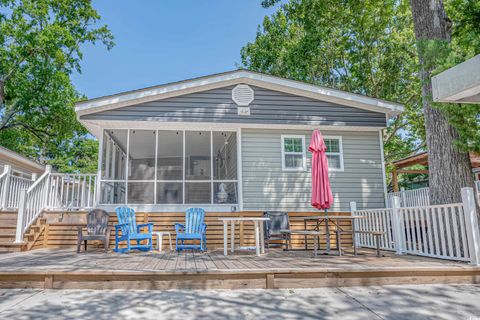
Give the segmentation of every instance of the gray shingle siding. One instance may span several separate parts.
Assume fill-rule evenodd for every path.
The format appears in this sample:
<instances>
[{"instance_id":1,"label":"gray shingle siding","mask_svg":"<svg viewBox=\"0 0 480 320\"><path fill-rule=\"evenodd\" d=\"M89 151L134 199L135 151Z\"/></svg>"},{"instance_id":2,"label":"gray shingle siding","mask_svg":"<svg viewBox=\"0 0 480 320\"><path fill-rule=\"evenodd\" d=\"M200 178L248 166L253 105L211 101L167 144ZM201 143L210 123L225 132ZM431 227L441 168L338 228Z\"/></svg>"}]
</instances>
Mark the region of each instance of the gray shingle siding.
<instances>
[{"instance_id":1,"label":"gray shingle siding","mask_svg":"<svg viewBox=\"0 0 480 320\"><path fill-rule=\"evenodd\" d=\"M243 185L243 210L275 210L298 211L312 211L311 202L311 156L307 151L307 172L290 172L282 171L281 156L281 134L298 134L305 135L307 149L310 141L311 131L242 129L242 163ZM332 211L349 211L349 201L356 201L358 209L367 208L384 208L384 194L380 144L378 132L322 131L323 135L342 136L344 161L344 172L330 172L331 184L335 201Z\"/></svg>"},{"instance_id":2,"label":"gray shingle siding","mask_svg":"<svg viewBox=\"0 0 480 320\"><path fill-rule=\"evenodd\" d=\"M255 92L255 98L251 105L251 114L247 116L241 116L237 114L237 107L231 98L231 90L234 86L226 87L135 105L100 112L79 117L85 120L107 120L177 122L211 122L269 124L316 125L351 126L362 126L385 127L386 123L385 114L352 107L345 106L252 86Z\"/></svg>"}]
</instances>

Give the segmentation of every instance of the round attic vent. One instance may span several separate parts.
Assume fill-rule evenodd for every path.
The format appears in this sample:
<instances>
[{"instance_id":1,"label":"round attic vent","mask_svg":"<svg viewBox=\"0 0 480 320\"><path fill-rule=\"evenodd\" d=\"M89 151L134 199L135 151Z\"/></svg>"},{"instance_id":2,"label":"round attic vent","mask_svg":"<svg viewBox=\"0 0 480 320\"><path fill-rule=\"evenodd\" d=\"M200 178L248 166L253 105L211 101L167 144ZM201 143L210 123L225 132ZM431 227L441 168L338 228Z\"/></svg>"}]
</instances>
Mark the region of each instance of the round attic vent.
<instances>
[{"instance_id":1,"label":"round attic vent","mask_svg":"<svg viewBox=\"0 0 480 320\"><path fill-rule=\"evenodd\" d=\"M232 100L239 106L248 106L254 99L254 90L250 87L247 85L243 84L239 84L232 89Z\"/></svg>"}]
</instances>

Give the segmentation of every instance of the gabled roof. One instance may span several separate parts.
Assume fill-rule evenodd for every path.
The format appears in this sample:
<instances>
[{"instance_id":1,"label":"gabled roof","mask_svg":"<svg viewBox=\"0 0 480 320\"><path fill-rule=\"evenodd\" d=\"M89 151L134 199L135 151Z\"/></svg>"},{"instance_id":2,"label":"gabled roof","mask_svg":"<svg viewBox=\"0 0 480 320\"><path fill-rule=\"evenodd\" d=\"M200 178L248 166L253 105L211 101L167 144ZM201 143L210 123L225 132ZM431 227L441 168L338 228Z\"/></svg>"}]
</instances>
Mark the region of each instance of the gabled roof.
<instances>
[{"instance_id":1,"label":"gabled roof","mask_svg":"<svg viewBox=\"0 0 480 320\"><path fill-rule=\"evenodd\" d=\"M156 86L78 102L75 109L79 117L80 116L151 101L159 100L191 93L213 89L241 83L248 84L264 88L330 102L334 103L382 113L392 116L400 113L404 110L403 105L396 103L357 94L282 78L246 70L237 70L233 71Z\"/></svg>"}]
</instances>

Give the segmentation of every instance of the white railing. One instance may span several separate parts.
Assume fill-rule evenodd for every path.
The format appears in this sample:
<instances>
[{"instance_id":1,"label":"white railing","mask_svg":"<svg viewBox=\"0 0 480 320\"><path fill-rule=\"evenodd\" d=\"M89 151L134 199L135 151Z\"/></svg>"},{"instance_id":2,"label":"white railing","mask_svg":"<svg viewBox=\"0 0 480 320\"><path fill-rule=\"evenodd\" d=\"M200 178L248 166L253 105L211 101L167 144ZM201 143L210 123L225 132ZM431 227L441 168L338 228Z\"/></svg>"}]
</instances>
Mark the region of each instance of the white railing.
<instances>
[{"instance_id":1,"label":"white railing","mask_svg":"<svg viewBox=\"0 0 480 320\"><path fill-rule=\"evenodd\" d=\"M96 207L96 181L97 176L94 174L68 174L52 173L49 178L50 182L49 186L50 190L47 201L47 209L56 209L60 208L67 209L83 209Z\"/></svg>"},{"instance_id":2,"label":"white railing","mask_svg":"<svg viewBox=\"0 0 480 320\"><path fill-rule=\"evenodd\" d=\"M363 216L363 219L359 219L356 223L356 230L370 232L386 232L380 239L380 248L384 250L395 250L394 240L392 226L392 219L393 209L388 209L357 210L352 212L353 215L358 216ZM373 235L364 233L356 234L355 240L358 246L370 248L376 248L376 240Z\"/></svg>"},{"instance_id":3,"label":"white railing","mask_svg":"<svg viewBox=\"0 0 480 320\"><path fill-rule=\"evenodd\" d=\"M6 208L18 208L18 206L20 198L20 190L23 189L27 189L31 187L34 183L35 181L26 178L15 176L12 175L10 178L8 191Z\"/></svg>"},{"instance_id":4,"label":"white railing","mask_svg":"<svg viewBox=\"0 0 480 320\"><path fill-rule=\"evenodd\" d=\"M19 194L16 236L16 242L22 242L24 234L43 211L55 209L69 210L78 209L86 209L95 207L96 203L96 175L92 174L69 174L51 173L51 166L47 166L44 174L27 189L21 189Z\"/></svg>"},{"instance_id":5,"label":"white railing","mask_svg":"<svg viewBox=\"0 0 480 320\"><path fill-rule=\"evenodd\" d=\"M420 207L404 208L397 209L404 232L403 247L405 253L444 259L463 261L470 261L466 232L465 216L462 203L457 204L440 205Z\"/></svg>"},{"instance_id":6,"label":"white railing","mask_svg":"<svg viewBox=\"0 0 480 320\"><path fill-rule=\"evenodd\" d=\"M9 170L8 166L4 166L4 170L0 175L0 209L5 209L6 204L7 200L8 188L6 187L7 185L7 177L9 177Z\"/></svg>"},{"instance_id":7,"label":"white railing","mask_svg":"<svg viewBox=\"0 0 480 320\"><path fill-rule=\"evenodd\" d=\"M32 184L33 186L34 181L26 178L14 175L12 171L11 166L5 164L3 173L0 176L0 209L14 209L18 208L20 193L20 189L28 189Z\"/></svg>"},{"instance_id":8,"label":"white railing","mask_svg":"<svg viewBox=\"0 0 480 320\"><path fill-rule=\"evenodd\" d=\"M400 207L407 207L428 206L430 203L429 190L428 186L424 188L417 189L411 190L402 190L398 192L392 192L387 194L386 204L388 209L393 207L392 202L393 197L400 197Z\"/></svg>"},{"instance_id":9,"label":"white railing","mask_svg":"<svg viewBox=\"0 0 480 320\"><path fill-rule=\"evenodd\" d=\"M46 206L47 200L47 194L49 178L51 170L51 166L47 166L45 173L27 190L23 188L20 192L20 195L17 218L16 235L16 242L22 242L24 234L39 215L42 213Z\"/></svg>"},{"instance_id":10,"label":"white railing","mask_svg":"<svg viewBox=\"0 0 480 320\"><path fill-rule=\"evenodd\" d=\"M395 250L397 254L410 254L451 260L471 262L473 264L480 265L480 234L475 203L475 191L471 188L462 188L462 203L454 204L407 207L400 207L400 197L392 197L393 208L385 209L378 209L356 210L356 204L352 203L352 215L366 217L357 221L355 227L360 231L378 231L386 233L381 237L380 247L385 250ZM375 238L365 234L357 234L355 238L357 245L364 247L376 247Z\"/></svg>"}]
</instances>

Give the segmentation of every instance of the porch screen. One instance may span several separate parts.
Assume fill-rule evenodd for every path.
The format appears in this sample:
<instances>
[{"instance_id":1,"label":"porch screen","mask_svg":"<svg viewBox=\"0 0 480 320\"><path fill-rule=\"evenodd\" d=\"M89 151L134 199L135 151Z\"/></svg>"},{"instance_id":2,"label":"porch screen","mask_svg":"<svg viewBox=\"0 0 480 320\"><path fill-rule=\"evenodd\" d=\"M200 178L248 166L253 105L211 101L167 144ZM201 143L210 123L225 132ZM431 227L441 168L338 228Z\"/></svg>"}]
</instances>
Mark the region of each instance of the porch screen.
<instances>
[{"instance_id":1,"label":"porch screen","mask_svg":"<svg viewBox=\"0 0 480 320\"><path fill-rule=\"evenodd\" d=\"M237 204L237 139L236 132L222 131L147 130L116 130L104 130L101 160L102 173L101 178L101 204L164 204L168 205L213 204Z\"/></svg>"}]
</instances>

